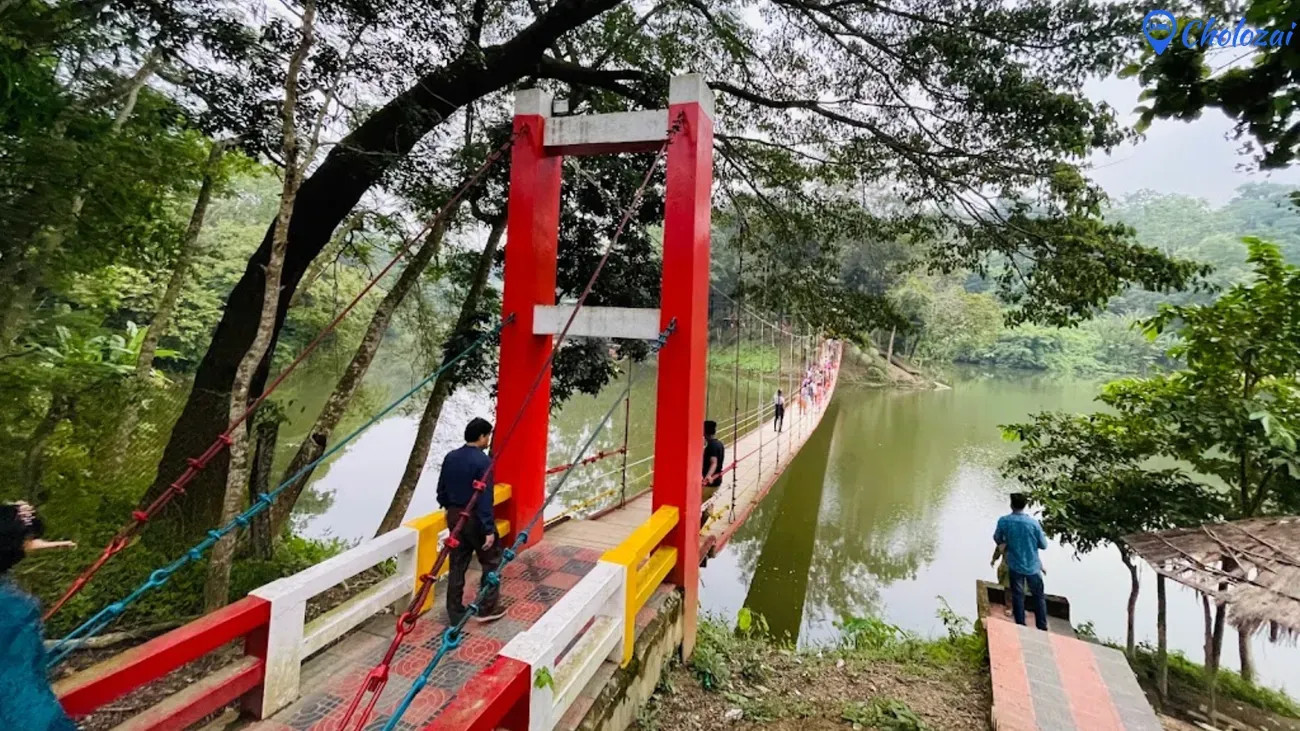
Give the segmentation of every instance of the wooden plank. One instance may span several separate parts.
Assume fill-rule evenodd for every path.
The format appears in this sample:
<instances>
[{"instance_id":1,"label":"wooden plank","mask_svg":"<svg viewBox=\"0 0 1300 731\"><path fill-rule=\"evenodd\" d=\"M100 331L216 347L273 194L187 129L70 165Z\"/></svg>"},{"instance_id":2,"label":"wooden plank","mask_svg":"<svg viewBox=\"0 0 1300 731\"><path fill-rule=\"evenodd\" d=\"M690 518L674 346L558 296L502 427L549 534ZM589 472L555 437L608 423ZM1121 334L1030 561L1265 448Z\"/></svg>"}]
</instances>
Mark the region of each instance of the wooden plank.
<instances>
[{"instance_id":1,"label":"wooden plank","mask_svg":"<svg viewBox=\"0 0 1300 731\"><path fill-rule=\"evenodd\" d=\"M56 684L54 690L67 713L72 716L83 716L139 687L159 678L203 655L268 624L270 619L270 602L260 598L250 596L226 607L96 665Z\"/></svg>"},{"instance_id":2,"label":"wooden plank","mask_svg":"<svg viewBox=\"0 0 1300 731\"><path fill-rule=\"evenodd\" d=\"M115 727L112 731L167 731L186 728L242 696L261 684L265 669L264 661L254 657L246 657L195 682L158 704Z\"/></svg>"}]
</instances>

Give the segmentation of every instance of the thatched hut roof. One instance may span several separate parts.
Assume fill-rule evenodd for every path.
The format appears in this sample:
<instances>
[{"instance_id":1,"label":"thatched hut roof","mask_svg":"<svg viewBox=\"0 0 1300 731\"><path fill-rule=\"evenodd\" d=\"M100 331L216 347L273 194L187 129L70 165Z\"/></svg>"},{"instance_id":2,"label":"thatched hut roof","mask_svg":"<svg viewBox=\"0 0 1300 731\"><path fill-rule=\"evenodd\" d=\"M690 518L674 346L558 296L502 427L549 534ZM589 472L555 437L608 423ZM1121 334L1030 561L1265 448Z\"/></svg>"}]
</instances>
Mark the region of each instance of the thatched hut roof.
<instances>
[{"instance_id":1,"label":"thatched hut roof","mask_svg":"<svg viewBox=\"0 0 1300 731\"><path fill-rule=\"evenodd\" d=\"M1267 627L1274 642L1284 635L1294 638L1300 637L1300 517L1246 519L1238 521L1125 536L1124 542L1159 573L1228 605L1228 619L1242 631L1257 631Z\"/></svg>"}]
</instances>

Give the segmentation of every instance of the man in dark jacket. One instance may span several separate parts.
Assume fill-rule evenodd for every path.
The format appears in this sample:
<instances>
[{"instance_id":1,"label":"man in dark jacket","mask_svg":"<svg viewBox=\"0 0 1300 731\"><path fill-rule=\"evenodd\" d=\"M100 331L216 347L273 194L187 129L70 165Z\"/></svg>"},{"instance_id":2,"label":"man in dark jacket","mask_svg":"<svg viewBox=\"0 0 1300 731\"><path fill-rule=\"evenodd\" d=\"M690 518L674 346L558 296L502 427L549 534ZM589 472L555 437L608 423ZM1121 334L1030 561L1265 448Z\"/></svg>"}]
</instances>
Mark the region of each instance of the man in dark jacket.
<instances>
[{"instance_id":1,"label":"man in dark jacket","mask_svg":"<svg viewBox=\"0 0 1300 731\"><path fill-rule=\"evenodd\" d=\"M723 463L725 459L725 446L717 437L717 425L715 421L710 420L704 422L704 432L705 440L702 475L702 503L707 503L717 491L722 483L722 471L724 467ZM707 523L708 515L707 507L703 507L701 515L701 527Z\"/></svg>"},{"instance_id":2,"label":"man in dark jacket","mask_svg":"<svg viewBox=\"0 0 1300 731\"><path fill-rule=\"evenodd\" d=\"M448 527L453 528L465 512L476 491L476 485L482 485L482 493L474 502L472 515L468 516L457 544L450 549L447 600L449 624L457 624L466 612L463 600L466 573L472 557L476 554L484 579L499 568L501 555L493 511L493 482L490 470L491 460L484 451L489 447L493 426L483 418L475 418L467 426L464 433L465 445L448 453L444 459L437 486L437 500L446 512ZM491 589L484 594L476 619L482 623L504 617L505 611L499 608L499 591Z\"/></svg>"}]
</instances>

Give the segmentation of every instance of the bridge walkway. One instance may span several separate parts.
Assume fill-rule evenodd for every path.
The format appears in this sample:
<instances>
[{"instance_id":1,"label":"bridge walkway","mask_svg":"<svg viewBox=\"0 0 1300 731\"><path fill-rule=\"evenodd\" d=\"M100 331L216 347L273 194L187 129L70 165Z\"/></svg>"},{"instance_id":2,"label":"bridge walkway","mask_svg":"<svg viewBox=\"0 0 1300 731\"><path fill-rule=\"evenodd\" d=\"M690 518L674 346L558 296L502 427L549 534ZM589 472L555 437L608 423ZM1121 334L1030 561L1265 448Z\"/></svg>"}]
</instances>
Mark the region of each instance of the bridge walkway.
<instances>
[{"instance_id":1,"label":"bridge walkway","mask_svg":"<svg viewBox=\"0 0 1300 731\"><path fill-rule=\"evenodd\" d=\"M729 464L734 461L734 467L723 476L723 483L711 501L704 505L707 515L701 535L701 556L711 556L722 548L789 465L818 425L834 392L835 384L833 379L821 400L802 406L792 401L787 411L782 432L776 432L773 420L769 419L727 447ZM604 551L616 547L652 515L653 494L648 490L630 499L621 507L615 506L583 519L572 519L547 530L547 537L567 544ZM734 479L735 505L732 510L733 471ZM720 434L725 442L729 434Z\"/></svg>"},{"instance_id":2,"label":"bridge walkway","mask_svg":"<svg viewBox=\"0 0 1300 731\"><path fill-rule=\"evenodd\" d=\"M517 635L530 627L596 565L602 551L566 544L548 535L541 545L523 553L503 571L502 600L507 616L488 624L470 623L464 643L438 666L424 690L417 697L395 728L406 731L426 728L468 681L493 662L502 648ZM332 731L341 727L341 720L355 692L361 686L368 672L380 661L395 633L395 617L390 613L374 617L351 634L303 664L301 682L304 695L272 717L246 727L258 731ZM401 644L391 667L391 676L366 729L382 730L394 708L435 653L447 624L445 608L446 581L439 581L433 606ZM637 616L637 633L644 629L674 587L664 583ZM560 723L560 728L575 728L594 697L594 692L570 709L571 724ZM618 665L607 662L607 672L598 674L592 684L601 686ZM467 595L478 585L479 573L475 568L467 577Z\"/></svg>"},{"instance_id":3,"label":"bridge walkway","mask_svg":"<svg viewBox=\"0 0 1300 731\"><path fill-rule=\"evenodd\" d=\"M488 666L509 641L529 628L590 571L605 552L618 546L651 517L652 496L648 491L618 506L585 519L572 519L546 530L542 544L521 554L504 572L501 595L507 617L489 624L471 623L465 643L440 664L396 728L420 730L433 721L467 682ZM374 618L303 665L301 685L304 695L274 716L250 726L257 731L331 731L338 728L353 694L387 649L395 633L395 616L386 614ZM779 435L770 419L728 447L736 475L736 509L731 519L731 472L727 474L709 509L708 527L701 532L701 555L720 548L781 475L820 421L834 388L833 383L820 403L792 404ZM436 651L446 624L445 599L446 581L437 583L434 603L400 647L392 665L392 674L367 729L382 729L393 710ZM556 728L574 728L618 665L607 661ZM664 583L636 617L637 634L647 626L674 587ZM467 578L467 597L478 584L479 573L474 567Z\"/></svg>"}]
</instances>

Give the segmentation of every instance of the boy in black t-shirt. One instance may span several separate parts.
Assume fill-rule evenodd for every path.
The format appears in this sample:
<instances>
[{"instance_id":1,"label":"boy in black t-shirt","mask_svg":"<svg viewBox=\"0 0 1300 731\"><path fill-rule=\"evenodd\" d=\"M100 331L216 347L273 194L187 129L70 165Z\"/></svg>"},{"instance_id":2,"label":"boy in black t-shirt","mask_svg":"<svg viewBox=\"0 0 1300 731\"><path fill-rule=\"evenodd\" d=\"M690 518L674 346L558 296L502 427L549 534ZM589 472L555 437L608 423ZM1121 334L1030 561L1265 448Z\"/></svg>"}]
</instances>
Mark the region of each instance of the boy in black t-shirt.
<instances>
[{"instance_id":1,"label":"boy in black t-shirt","mask_svg":"<svg viewBox=\"0 0 1300 731\"><path fill-rule=\"evenodd\" d=\"M706 502L714 495L722 483L722 472L724 468L725 454L725 445L716 437L717 425L715 421L710 420L704 422L704 430L705 442L703 460L703 475L701 502ZM701 520L703 525L707 520L707 511L702 511Z\"/></svg>"}]
</instances>

